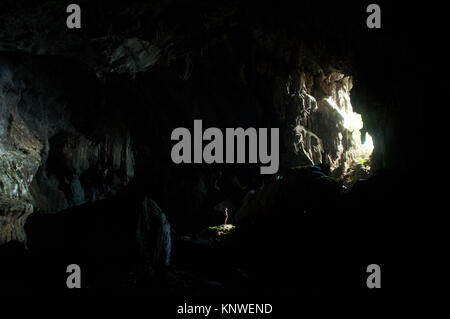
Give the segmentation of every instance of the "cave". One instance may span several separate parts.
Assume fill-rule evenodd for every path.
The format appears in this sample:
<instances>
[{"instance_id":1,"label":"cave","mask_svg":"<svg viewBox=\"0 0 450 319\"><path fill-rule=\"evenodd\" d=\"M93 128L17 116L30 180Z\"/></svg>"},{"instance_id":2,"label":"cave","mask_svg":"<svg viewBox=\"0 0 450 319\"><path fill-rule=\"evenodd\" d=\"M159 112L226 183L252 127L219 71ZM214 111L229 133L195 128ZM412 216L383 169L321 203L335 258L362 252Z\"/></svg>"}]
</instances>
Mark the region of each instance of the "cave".
<instances>
[{"instance_id":1,"label":"cave","mask_svg":"<svg viewBox=\"0 0 450 319\"><path fill-rule=\"evenodd\" d=\"M421 206L424 169L434 147L425 127L429 122L427 109L432 93L445 91L429 72L444 53L435 48L430 33L439 31L441 20L435 10L382 3L382 26L379 30L366 27L367 4L333 3L322 5L310 0L292 4L233 1L77 1L81 10L81 28L66 28L67 3L44 0L37 3L4 0L0 7L0 296L51 300L77 298L120 298L143 299L156 306L167 302L175 306L213 302L270 303L274 313L294 307L297 300L374 298L409 290L405 267L417 254L416 226L423 223ZM216 161L196 159L195 120L202 120L203 129L212 128L225 134L229 128L247 130L241 141L247 149L231 147L238 159L209 150ZM177 142L171 136L178 127L192 133L192 159L174 161L170 154ZM383 270L383 289L367 289L367 266L375 263ZM82 273L81 289L67 288L67 266L77 264ZM269 150L279 155L279 165L268 174L261 173ZM277 128L277 139L261 138L261 129ZM433 17L427 25L410 23L409 17ZM266 158L255 151L257 141L265 145Z\"/></svg>"}]
</instances>

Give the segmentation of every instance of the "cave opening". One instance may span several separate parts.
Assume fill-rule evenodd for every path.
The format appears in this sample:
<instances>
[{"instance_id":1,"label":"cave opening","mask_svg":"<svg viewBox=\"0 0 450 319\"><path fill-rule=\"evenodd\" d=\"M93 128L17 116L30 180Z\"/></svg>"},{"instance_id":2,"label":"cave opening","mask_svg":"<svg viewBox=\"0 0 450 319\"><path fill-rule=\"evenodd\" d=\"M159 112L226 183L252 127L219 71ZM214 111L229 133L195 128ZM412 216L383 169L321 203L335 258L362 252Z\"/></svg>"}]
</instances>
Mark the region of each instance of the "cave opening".
<instances>
[{"instance_id":1,"label":"cave opening","mask_svg":"<svg viewBox=\"0 0 450 319\"><path fill-rule=\"evenodd\" d=\"M368 178L371 173L371 158L374 148L373 139L363 122L362 115L354 111L351 99L351 91L353 87L353 77L337 71L333 71L326 75L322 74L315 79L316 84L308 80L308 75L300 74L300 90L292 92L292 87L287 90L292 97L298 111L294 114L295 124L292 131L294 135L293 141L294 165L303 164L326 166L330 176L343 182L345 186L350 186L360 179ZM317 86L317 78L320 80Z\"/></svg>"},{"instance_id":2,"label":"cave opening","mask_svg":"<svg viewBox=\"0 0 450 319\"><path fill-rule=\"evenodd\" d=\"M331 161L331 175L342 180L345 184L349 185L354 184L358 179L370 177L371 171L371 158L374 148L373 139L369 132L364 131L364 123L361 114L354 111L351 101L350 95L353 88L352 82L352 78L348 76L347 83L337 90L337 94L325 98L326 101L340 116L341 123L336 123L342 130L338 135L340 144L337 149L338 154L334 154L335 158L338 157L340 152L345 153L343 157L343 163L335 162ZM346 143L342 141L345 135L347 139Z\"/></svg>"},{"instance_id":3,"label":"cave opening","mask_svg":"<svg viewBox=\"0 0 450 319\"><path fill-rule=\"evenodd\" d=\"M66 33L49 0L40 10L29 9L29 25L22 25L21 9L0 12L0 22L6 29L0 32L0 258L0 284L6 287L1 293L16 287L16 295L72 296L65 286L64 268L70 263L80 263L89 296L135 296L171 298L194 296L201 298L238 296L247 301L255 297L308 296L318 291L335 293L339 287L361 287L351 276L363 272L368 260L387 261L383 252L397 236L392 230L408 224L402 194L409 190L411 171L405 173L403 162L414 168L423 154L404 155L417 150L416 142L406 138L420 121L420 99L410 91L427 92L420 89L421 81L406 81L417 69L404 64L403 56L387 59L378 50L376 39L385 40L383 32L367 34L366 25L355 18L360 9L334 8L308 2L298 11L286 7L274 12L272 7L249 7L239 1L194 6L186 1L163 1L157 6L112 2L103 15L104 2L97 0L99 19L95 19L81 32ZM262 174L255 152L239 151L236 142L232 148L238 160L228 160L224 153L208 152L209 159L195 156L179 163L171 158L171 133L178 128L195 127L197 119L226 139L227 128L277 128L276 174ZM387 52L399 55L403 52L387 37ZM252 137L241 141L259 141L255 130Z\"/></svg>"}]
</instances>

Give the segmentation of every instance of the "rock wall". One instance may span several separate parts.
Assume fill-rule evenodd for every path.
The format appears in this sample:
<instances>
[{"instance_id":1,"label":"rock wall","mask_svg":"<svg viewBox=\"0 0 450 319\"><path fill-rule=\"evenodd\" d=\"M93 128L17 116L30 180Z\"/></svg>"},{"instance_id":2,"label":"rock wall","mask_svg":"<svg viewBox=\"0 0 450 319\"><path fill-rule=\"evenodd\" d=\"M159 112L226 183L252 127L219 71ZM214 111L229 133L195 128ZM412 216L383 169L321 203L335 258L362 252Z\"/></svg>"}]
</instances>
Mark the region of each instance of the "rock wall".
<instances>
[{"instance_id":1,"label":"rock wall","mask_svg":"<svg viewBox=\"0 0 450 319\"><path fill-rule=\"evenodd\" d=\"M199 21L196 17L197 8L182 1L178 3L155 2L144 6L139 2L114 3L106 8L99 2L89 3L82 1L84 26L81 30L67 30L60 20L61 12L65 13L65 6L48 1L36 6L3 6L0 22L6 29L0 33L0 78L1 196L5 198L1 214L15 217L5 217L5 229L16 229L16 236L9 230L5 238L19 238L20 228L30 211L56 212L88 202L111 197L136 175L143 189L167 212L169 220L177 227L204 223L208 213L222 200L239 201L248 188L260 186L263 178L249 167L200 166L196 167L175 166L170 159L170 132L177 127L191 127L194 119L203 119L204 126L227 127L279 127L281 132L280 149L281 170L301 165L326 164L337 177L345 176L357 156L353 150L358 133L346 125L345 115L351 111L349 99L353 61L345 42L339 40L342 34L333 34L331 25L318 25L308 20L316 8L299 12L280 21L271 12L272 8L261 5L249 12L244 4L233 3L202 7L204 13ZM10 199L23 203L12 211Z\"/></svg>"},{"instance_id":2,"label":"rock wall","mask_svg":"<svg viewBox=\"0 0 450 319\"><path fill-rule=\"evenodd\" d=\"M21 241L25 240L23 229L27 216L35 210L52 213L93 200L101 199L109 196L128 183L134 173L134 164L130 134L116 126L94 128L76 127L77 117L71 97L78 87L67 83L68 78L49 68L48 61L37 58L22 56L17 57L3 56L0 60L0 194L1 198L0 213L1 220L0 235L0 244L15 239ZM49 72L49 76L42 76L42 72Z\"/></svg>"},{"instance_id":3,"label":"rock wall","mask_svg":"<svg viewBox=\"0 0 450 319\"><path fill-rule=\"evenodd\" d=\"M329 168L331 175L342 180L361 160L369 162L372 151L372 146L362 144L361 133L363 126L361 115L354 112L350 99L352 85L352 77L335 71L326 74L322 69L318 69L316 75L310 73L298 72L290 75L289 81L279 83L285 90L281 89L276 102L282 110L281 116L284 121L283 125L287 131L284 137L285 147L287 152L284 156L284 164L288 167L303 165L317 165L324 164ZM298 65L299 70L304 69L306 65Z\"/></svg>"}]
</instances>

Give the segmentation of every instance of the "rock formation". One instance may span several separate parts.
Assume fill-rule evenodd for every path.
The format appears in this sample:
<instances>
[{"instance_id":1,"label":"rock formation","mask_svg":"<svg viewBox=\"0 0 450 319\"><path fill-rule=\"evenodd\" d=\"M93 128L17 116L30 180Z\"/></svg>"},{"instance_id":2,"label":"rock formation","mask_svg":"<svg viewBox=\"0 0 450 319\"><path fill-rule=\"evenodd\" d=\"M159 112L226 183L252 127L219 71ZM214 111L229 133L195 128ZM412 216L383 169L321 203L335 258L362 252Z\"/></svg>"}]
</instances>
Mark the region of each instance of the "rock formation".
<instances>
[{"instance_id":1,"label":"rock formation","mask_svg":"<svg viewBox=\"0 0 450 319\"><path fill-rule=\"evenodd\" d=\"M46 264L36 268L36 286L45 286L37 274L39 270L55 280L49 287L60 287L51 272L76 258L91 271L88 293L160 295L270 294L289 281L312 290L325 287L331 276L321 276L326 266L314 267L312 259L327 264L343 250L355 268L367 260L355 258L358 248L349 238L358 235L376 246L377 257L387 245L380 245L351 225L352 221L374 233L383 224L400 224L393 207L383 203L384 198L404 200L402 192L413 185L404 177L427 159L432 146L421 152L426 133L411 134L423 120L423 100L445 90L434 87L425 64L417 66L418 57L427 49L427 36L417 31L412 38L389 28L369 33L361 18L361 7L309 2L299 3L300 8L233 1L222 2L198 1L78 1L82 11L82 29L65 28L66 4L48 0L36 4L7 0L0 3L0 256L4 252L13 270L45 260ZM204 127L280 128L280 170L273 176L262 176L253 164L174 164L170 159L171 133L177 126L192 129L193 119L202 119ZM206 240L202 236L207 228L222 223L226 209L228 223L237 225L229 235ZM368 205L389 211L375 225L363 208ZM305 255L299 264L292 255L299 249ZM24 259L9 258L11 250Z\"/></svg>"}]
</instances>

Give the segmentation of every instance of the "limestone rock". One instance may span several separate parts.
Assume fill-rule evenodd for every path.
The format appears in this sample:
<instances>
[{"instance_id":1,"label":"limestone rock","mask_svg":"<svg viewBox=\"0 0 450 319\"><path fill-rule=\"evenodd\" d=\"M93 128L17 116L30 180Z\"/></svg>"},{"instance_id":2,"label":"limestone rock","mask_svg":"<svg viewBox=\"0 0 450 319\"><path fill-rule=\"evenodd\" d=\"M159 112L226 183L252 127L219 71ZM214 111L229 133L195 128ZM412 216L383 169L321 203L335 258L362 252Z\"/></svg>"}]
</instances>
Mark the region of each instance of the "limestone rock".
<instances>
[{"instance_id":1,"label":"limestone rock","mask_svg":"<svg viewBox=\"0 0 450 319\"><path fill-rule=\"evenodd\" d=\"M126 39L118 48L116 48L113 52L110 58L111 72L121 73L125 73L133 75L139 72L145 72L154 65L159 59L161 55L160 49L156 46L146 41L136 38Z\"/></svg>"},{"instance_id":2,"label":"limestone rock","mask_svg":"<svg viewBox=\"0 0 450 319\"><path fill-rule=\"evenodd\" d=\"M172 240L172 232L171 227L167 220L166 216L155 202L147 197L146 196L143 200L138 217L138 221L136 235L137 243L141 253L149 263L155 266L169 266L171 262Z\"/></svg>"},{"instance_id":3,"label":"limestone rock","mask_svg":"<svg viewBox=\"0 0 450 319\"><path fill-rule=\"evenodd\" d=\"M340 192L340 187L338 182L327 176L316 166L292 169L286 172L286 174L273 180L254 192L250 192L244 197L242 205L237 211L234 218L238 228L243 225L265 224L269 227L285 224L291 227L305 215L312 213L311 208L317 209L321 207L329 205L331 208L334 199Z\"/></svg>"},{"instance_id":4,"label":"limestone rock","mask_svg":"<svg viewBox=\"0 0 450 319\"><path fill-rule=\"evenodd\" d=\"M26 234L24 230L24 226L28 216L33 212L33 206L29 203L17 199L4 196L0 196L0 245L11 241L26 242Z\"/></svg>"},{"instance_id":5,"label":"limestone rock","mask_svg":"<svg viewBox=\"0 0 450 319\"><path fill-rule=\"evenodd\" d=\"M0 212L2 219L0 230L2 241L16 240L24 241L25 237L22 228L28 215L35 211L55 213L70 207L105 198L114 194L129 182L134 175L134 157L131 147L132 143L129 131L113 125L100 125L86 126L86 120L81 125L77 117L89 117L85 110L68 107L69 103L74 103L67 85L67 79L50 71L49 77L41 76L44 71L50 67L44 60L19 56L20 64L16 64L10 57L1 57L0 63L0 194L2 201ZM98 123L108 117L98 116L89 118L91 122ZM40 81L35 80L38 75L42 77Z\"/></svg>"}]
</instances>

